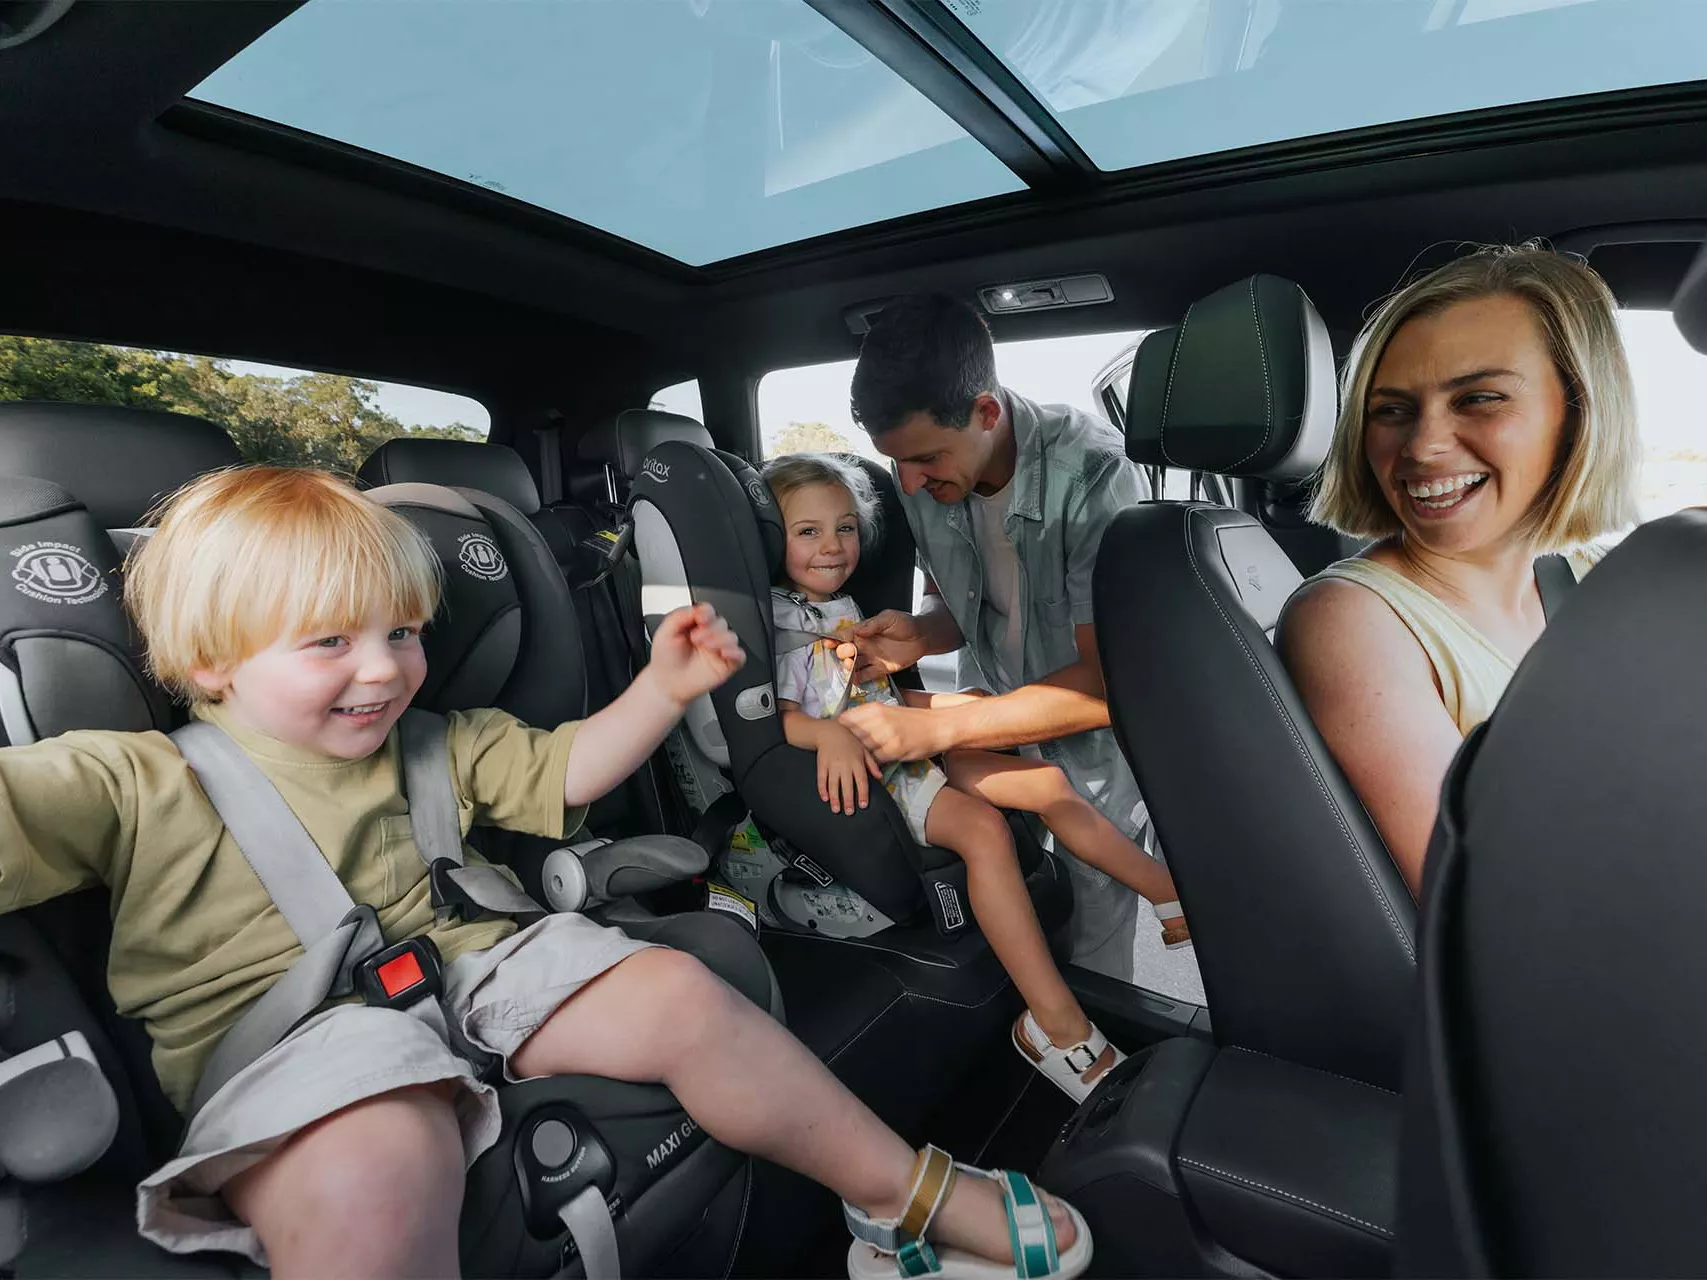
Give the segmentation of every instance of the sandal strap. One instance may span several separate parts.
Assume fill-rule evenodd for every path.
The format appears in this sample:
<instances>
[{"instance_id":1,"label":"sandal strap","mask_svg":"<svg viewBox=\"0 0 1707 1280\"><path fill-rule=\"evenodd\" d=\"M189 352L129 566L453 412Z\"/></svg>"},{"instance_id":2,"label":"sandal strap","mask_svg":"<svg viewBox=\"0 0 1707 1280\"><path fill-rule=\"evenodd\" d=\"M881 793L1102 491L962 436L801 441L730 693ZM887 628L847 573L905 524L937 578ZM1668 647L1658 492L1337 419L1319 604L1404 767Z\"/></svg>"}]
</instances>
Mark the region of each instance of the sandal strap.
<instances>
[{"instance_id":1,"label":"sandal strap","mask_svg":"<svg viewBox=\"0 0 1707 1280\"><path fill-rule=\"evenodd\" d=\"M1158 919L1163 921L1181 918L1184 914L1182 904L1177 900L1169 902L1152 904L1154 913Z\"/></svg>"},{"instance_id":2,"label":"sandal strap","mask_svg":"<svg viewBox=\"0 0 1707 1280\"><path fill-rule=\"evenodd\" d=\"M1027 1176L1013 1171L1002 1171L995 1175L1002 1189L1009 1227L1015 1274L1022 1280L1049 1276L1055 1272L1060 1262L1053 1223L1037 1189Z\"/></svg>"},{"instance_id":3,"label":"sandal strap","mask_svg":"<svg viewBox=\"0 0 1707 1280\"><path fill-rule=\"evenodd\" d=\"M856 1206L843 1202L844 1220L854 1237L871 1245L880 1252L899 1255L912 1242L922 1243L926 1232L950 1194L957 1172L957 1166L948 1153L928 1143L919 1153L914 1166L908 1201L900 1217L893 1219L873 1219ZM939 1269L934 1253L928 1251L931 1270ZM925 1274L921 1272L903 1272L907 1274Z\"/></svg>"}]
</instances>

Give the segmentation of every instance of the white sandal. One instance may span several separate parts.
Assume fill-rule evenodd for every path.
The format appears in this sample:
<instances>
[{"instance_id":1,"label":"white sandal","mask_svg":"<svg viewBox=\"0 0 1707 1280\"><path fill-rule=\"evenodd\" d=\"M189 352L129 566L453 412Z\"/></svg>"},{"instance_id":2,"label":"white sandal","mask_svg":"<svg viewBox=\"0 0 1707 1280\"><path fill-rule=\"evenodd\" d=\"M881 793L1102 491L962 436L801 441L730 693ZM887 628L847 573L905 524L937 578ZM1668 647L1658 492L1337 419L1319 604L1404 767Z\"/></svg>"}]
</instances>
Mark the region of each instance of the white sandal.
<instances>
[{"instance_id":1,"label":"white sandal","mask_svg":"<svg viewBox=\"0 0 1707 1280\"><path fill-rule=\"evenodd\" d=\"M1169 921L1183 921L1184 912L1181 904L1177 900L1165 903L1153 904L1153 909L1158 919L1163 925L1164 948L1171 951L1192 947L1193 943L1188 927L1181 925L1170 926Z\"/></svg>"},{"instance_id":2,"label":"white sandal","mask_svg":"<svg viewBox=\"0 0 1707 1280\"><path fill-rule=\"evenodd\" d=\"M1054 1045L1028 1009L1019 1016L1012 1029L1012 1039L1016 1050L1042 1074L1077 1103L1088 1097L1096 1087L1126 1056L1116 1048L1114 1057L1108 1068L1089 1081L1084 1075L1093 1069L1109 1046L1108 1040L1093 1024L1089 1036L1080 1043L1064 1048Z\"/></svg>"},{"instance_id":3,"label":"white sandal","mask_svg":"<svg viewBox=\"0 0 1707 1280\"><path fill-rule=\"evenodd\" d=\"M918 1154L908 1203L899 1219L875 1220L844 1201L844 1219L855 1238L848 1255L849 1280L889 1280L893 1277L933 1276L948 1280L996 1280L1013 1276L1023 1280L1073 1280L1086 1270L1093 1256L1090 1230L1077 1210L1061 1201L1075 1228L1074 1244L1063 1254L1058 1251L1054 1225L1042 1197L1030 1179L1013 1171L987 1171L956 1163L942 1149L928 1145ZM925 1238L926 1231L950 1195L957 1176L964 1174L995 1180L1001 1188L1014 1254L1012 1262L997 1262L954 1248L935 1249Z\"/></svg>"}]
</instances>

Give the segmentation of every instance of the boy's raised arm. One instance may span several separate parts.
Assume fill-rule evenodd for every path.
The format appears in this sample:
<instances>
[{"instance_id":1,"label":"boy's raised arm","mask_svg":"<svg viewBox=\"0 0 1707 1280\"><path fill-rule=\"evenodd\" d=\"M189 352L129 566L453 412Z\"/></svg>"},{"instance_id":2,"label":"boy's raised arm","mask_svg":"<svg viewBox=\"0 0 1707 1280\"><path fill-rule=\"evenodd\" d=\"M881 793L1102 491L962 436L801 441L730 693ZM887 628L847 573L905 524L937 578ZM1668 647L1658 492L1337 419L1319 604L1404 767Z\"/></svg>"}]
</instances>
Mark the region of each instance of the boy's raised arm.
<instances>
[{"instance_id":1,"label":"boy's raised arm","mask_svg":"<svg viewBox=\"0 0 1707 1280\"><path fill-rule=\"evenodd\" d=\"M565 804L571 807L586 805L604 795L635 771L653 752L695 699L722 684L742 667L746 656L733 632L709 605L701 604L666 615L652 639L650 659L625 692L582 724L570 750L565 786Z\"/></svg>"}]
</instances>

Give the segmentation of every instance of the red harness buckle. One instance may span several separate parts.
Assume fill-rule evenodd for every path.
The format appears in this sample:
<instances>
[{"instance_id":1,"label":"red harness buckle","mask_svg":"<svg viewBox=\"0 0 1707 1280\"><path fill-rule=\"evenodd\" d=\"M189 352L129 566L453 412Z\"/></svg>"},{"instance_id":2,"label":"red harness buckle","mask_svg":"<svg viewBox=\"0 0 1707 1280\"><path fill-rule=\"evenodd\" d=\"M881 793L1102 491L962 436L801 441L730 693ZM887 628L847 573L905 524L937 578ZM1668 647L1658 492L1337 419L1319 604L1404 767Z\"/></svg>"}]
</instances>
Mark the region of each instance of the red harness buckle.
<instances>
[{"instance_id":1,"label":"red harness buckle","mask_svg":"<svg viewBox=\"0 0 1707 1280\"><path fill-rule=\"evenodd\" d=\"M404 1009L425 998L438 998L443 991L442 961L437 948L429 937L407 939L377 953L356 965L355 972L358 989L369 1006Z\"/></svg>"}]
</instances>

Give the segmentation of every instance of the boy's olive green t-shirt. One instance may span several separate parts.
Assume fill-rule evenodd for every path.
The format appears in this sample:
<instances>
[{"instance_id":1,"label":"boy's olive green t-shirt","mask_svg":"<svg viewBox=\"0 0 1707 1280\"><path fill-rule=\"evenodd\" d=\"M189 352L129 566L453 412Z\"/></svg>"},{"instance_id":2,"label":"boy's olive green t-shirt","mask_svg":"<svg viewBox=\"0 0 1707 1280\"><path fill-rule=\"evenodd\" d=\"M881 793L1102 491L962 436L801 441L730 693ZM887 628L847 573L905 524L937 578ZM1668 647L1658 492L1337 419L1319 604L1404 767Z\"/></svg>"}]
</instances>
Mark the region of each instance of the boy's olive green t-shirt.
<instances>
[{"instance_id":1,"label":"boy's olive green t-shirt","mask_svg":"<svg viewBox=\"0 0 1707 1280\"><path fill-rule=\"evenodd\" d=\"M169 739L162 734L78 730L34 745L0 750L0 913L103 882L112 891L113 935L107 978L119 1013L143 1019L153 1040L153 1064L168 1098L184 1109L210 1050L251 1005L304 951ZM232 735L275 785L355 900L375 907L388 942L426 933L449 960L496 943L516 928L510 919L490 916L460 925L435 920L425 865L416 851L400 782L396 729L377 753L360 760L337 760L245 730L214 706L201 713ZM568 758L578 721L548 732L527 727L502 711L482 710L449 715L449 757L462 831L477 823L561 839L579 827L585 810L566 811L563 798Z\"/></svg>"}]
</instances>

